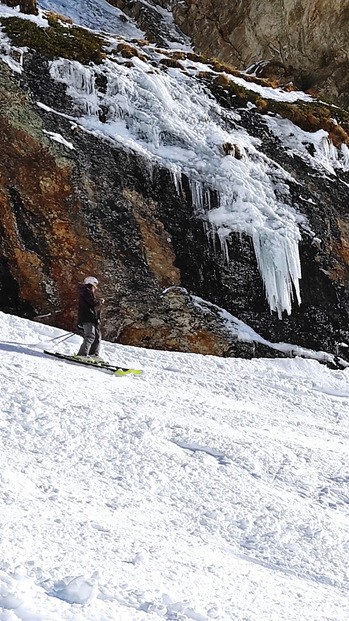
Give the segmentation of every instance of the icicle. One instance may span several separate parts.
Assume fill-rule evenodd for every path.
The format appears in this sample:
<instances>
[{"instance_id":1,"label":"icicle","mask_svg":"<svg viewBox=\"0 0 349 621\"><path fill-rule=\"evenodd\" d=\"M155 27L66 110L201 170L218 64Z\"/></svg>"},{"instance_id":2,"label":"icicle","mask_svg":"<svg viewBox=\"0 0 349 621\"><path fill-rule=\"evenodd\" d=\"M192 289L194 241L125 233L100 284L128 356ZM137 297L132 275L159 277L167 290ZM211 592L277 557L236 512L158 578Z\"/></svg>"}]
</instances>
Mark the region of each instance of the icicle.
<instances>
[{"instance_id":1,"label":"icicle","mask_svg":"<svg viewBox=\"0 0 349 621\"><path fill-rule=\"evenodd\" d=\"M336 164L338 161L338 153L337 149L334 145L330 140L327 132L323 132L326 134L322 138L318 144L318 150L320 154L320 158L322 158L327 161L331 164Z\"/></svg>"},{"instance_id":2,"label":"icicle","mask_svg":"<svg viewBox=\"0 0 349 621\"><path fill-rule=\"evenodd\" d=\"M95 88L95 76L93 70L80 64L78 61L70 61L66 59L59 59L51 62L50 67L50 76L57 81L67 85L67 92L73 99L78 100L82 107L85 114L89 115L93 115L97 114L99 107L99 103Z\"/></svg>"},{"instance_id":3,"label":"icicle","mask_svg":"<svg viewBox=\"0 0 349 621\"><path fill-rule=\"evenodd\" d=\"M229 236L231 232L231 230L226 228L220 228L217 230L217 234L219 239L221 250L223 257L224 260L227 265L229 265L229 256L228 243L227 241Z\"/></svg>"},{"instance_id":4,"label":"icicle","mask_svg":"<svg viewBox=\"0 0 349 621\"><path fill-rule=\"evenodd\" d=\"M194 212L196 215L204 213L204 195L202 183L200 181L189 179L189 185L191 193L192 199L192 203L194 208Z\"/></svg>"},{"instance_id":5,"label":"icicle","mask_svg":"<svg viewBox=\"0 0 349 621\"><path fill-rule=\"evenodd\" d=\"M217 233L216 229L207 219L203 219L202 221L204 233L205 233L208 243L208 244L212 246L212 250L214 255L217 255L217 243L216 245L217 237Z\"/></svg>"},{"instance_id":6,"label":"icicle","mask_svg":"<svg viewBox=\"0 0 349 621\"><path fill-rule=\"evenodd\" d=\"M145 164L148 172L150 183L153 183L154 179L154 174L155 162L150 158L145 158L144 161Z\"/></svg>"},{"instance_id":7,"label":"icicle","mask_svg":"<svg viewBox=\"0 0 349 621\"><path fill-rule=\"evenodd\" d=\"M171 175L177 194L177 195L181 197L183 193L182 180L182 173L181 169L177 166L172 166L170 170Z\"/></svg>"},{"instance_id":8,"label":"icicle","mask_svg":"<svg viewBox=\"0 0 349 621\"><path fill-rule=\"evenodd\" d=\"M209 188L205 190L204 197L204 201L205 211L210 211L211 209L211 193Z\"/></svg>"},{"instance_id":9,"label":"icicle","mask_svg":"<svg viewBox=\"0 0 349 621\"><path fill-rule=\"evenodd\" d=\"M340 147L340 157L342 166L344 170L345 171L349 171L349 150L347 145L343 143Z\"/></svg>"},{"instance_id":10,"label":"icicle","mask_svg":"<svg viewBox=\"0 0 349 621\"><path fill-rule=\"evenodd\" d=\"M262 232L256 232L253 238L254 247L258 265L263 278L267 297L271 310L277 312L280 319L282 318L282 312L285 311L290 315L292 306L293 294L293 287L295 291L299 305L301 301L299 285L299 281L301 277L301 271L298 247L298 239L289 240L282 234L275 232L274 236Z\"/></svg>"}]
</instances>

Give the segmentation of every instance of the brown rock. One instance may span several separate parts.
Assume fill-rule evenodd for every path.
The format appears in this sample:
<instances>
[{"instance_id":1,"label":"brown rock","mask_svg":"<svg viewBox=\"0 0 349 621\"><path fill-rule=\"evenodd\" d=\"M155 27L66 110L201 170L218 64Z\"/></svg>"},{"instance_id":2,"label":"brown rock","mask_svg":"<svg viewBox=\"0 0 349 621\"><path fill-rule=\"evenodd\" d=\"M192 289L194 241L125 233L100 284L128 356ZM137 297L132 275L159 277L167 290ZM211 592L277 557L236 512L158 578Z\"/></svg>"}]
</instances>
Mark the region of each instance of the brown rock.
<instances>
[{"instance_id":1,"label":"brown rock","mask_svg":"<svg viewBox=\"0 0 349 621\"><path fill-rule=\"evenodd\" d=\"M217 57L236 66L240 69L245 69L254 64L263 63L260 68L261 74L282 78L286 81L293 80L302 88L315 88L334 100L345 105L349 105L349 58L348 39L349 17L349 0L309 0L305 3L301 0L286 0L282 3L269 0L262 3L258 0L222 0L218 3L211 0L185 0L174 7L174 15L177 22L184 32L192 37L196 50L210 57Z\"/></svg>"},{"instance_id":2,"label":"brown rock","mask_svg":"<svg viewBox=\"0 0 349 621\"><path fill-rule=\"evenodd\" d=\"M133 190L126 188L124 190L124 196L132 205L135 217L139 226L142 241L142 245L144 256L152 273L162 288L180 284L180 274L178 269L174 267L175 256L173 250L169 234L165 231L163 223L157 217L157 212L158 206L150 199L146 202L143 197Z\"/></svg>"}]
</instances>

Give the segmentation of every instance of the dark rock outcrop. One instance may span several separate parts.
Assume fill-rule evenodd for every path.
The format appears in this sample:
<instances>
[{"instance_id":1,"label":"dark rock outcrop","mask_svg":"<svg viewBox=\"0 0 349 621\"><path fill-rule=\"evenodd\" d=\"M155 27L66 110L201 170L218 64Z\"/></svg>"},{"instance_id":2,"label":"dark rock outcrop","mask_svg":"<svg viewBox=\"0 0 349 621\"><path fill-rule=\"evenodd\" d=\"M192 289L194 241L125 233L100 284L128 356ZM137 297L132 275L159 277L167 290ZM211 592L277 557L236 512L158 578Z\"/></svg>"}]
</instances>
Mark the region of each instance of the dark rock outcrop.
<instances>
[{"instance_id":1,"label":"dark rock outcrop","mask_svg":"<svg viewBox=\"0 0 349 621\"><path fill-rule=\"evenodd\" d=\"M180 44L189 42L182 31L174 22L170 23L157 9L157 4L164 9L171 9L172 5L171 0L168 2L164 1L145 3L141 0L108 0L109 4L115 6L125 12L129 16L135 19L140 29L144 31L149 41L161 46L167 47L169 43L175 43Z\"/></svg>"}]
</instances>

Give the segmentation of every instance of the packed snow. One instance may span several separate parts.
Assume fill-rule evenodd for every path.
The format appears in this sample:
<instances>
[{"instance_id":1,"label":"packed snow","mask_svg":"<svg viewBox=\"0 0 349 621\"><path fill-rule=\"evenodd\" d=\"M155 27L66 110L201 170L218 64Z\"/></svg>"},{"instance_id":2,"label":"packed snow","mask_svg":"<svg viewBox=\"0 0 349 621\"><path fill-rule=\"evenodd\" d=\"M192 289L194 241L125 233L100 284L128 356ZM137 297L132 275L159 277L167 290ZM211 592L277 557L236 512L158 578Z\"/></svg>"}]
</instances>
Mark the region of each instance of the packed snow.
<instances>
[{"instance_id":1,"label":"packed snow","mask_svg":"<svg viewBox=\"0 0 349 621\"><path fill-rule=\"evenodd\" d=\"M298 101L304 101L309 102L313 101L313 97L310 95L299 91L293 90L287 91L281 88L274 88L259 84L257 80L256 83L247 80L242 77L233 76L228 74L224 74L227 78L246 89L258 93L262 98L291 103Z\"/></svg>"},{"instance_id":2,"label":"packed snow","mask_svg":"<svg viewBox=\"0 0 349 621\"><path fill-rule=\"evenodd\" d=\"M328 133L324 130L319 130L315 132L307 132L296 126L290 120L277 117L266 117L266 121L268 126L275 136L277 136L292 155L297 155L319 170L323 169L327 173L334 176L336 175L336 169L341 169L347 173L349 170L349 151L348 146L343 143L338 149L329 139Z\"/></svg>"},{"instance_id":3,"label":"packed snow","mask_svg":"<svg viewBox=\"0 0 349 621\"><path fill-rule=\"evenodd\" d=\"M193 304L201 309L206 314L211 314L219 318L226 331L239 341L259 343L277 351L282 352L291 357L296 356L320 361L332 365L333 368L339 367L344 368L349 367L349 362L337 355L322 351L317 351L302 347L295 344L279 342L277 343L269 341L257 333L253 328L224 309L206 300L194 295L190 295L190 299ZM341 343L340 347L345 349L349 347L348 343ZM182 288L183 292L188 295L188 291Z\"/></svg>"},{"instance_id":4,"label":"packed snow","mask_svg":"<svg viewBox=\"0 0 349 621\"><path fill-rule=\"evenodd\" d=\"M74 147L72 143L68 141L61 135L55 132L51 132L44 130L43 129L43 133L45 133L50 139L63 145L69 149L73 151Z\"/></svg>"},{"instance_id":5,"label":"packed snow","mask_svg":"<svg viewBox=\"0 0 349 621\"><path fill-rule=\"evenodd\" d=\"M49 357L42 350L48 348L73 353L81 340L76 336L60 345L51 340L64 333L57 329L0 313L1 462L0 475L0 621L131 621L156 619L240 621L346 621L349 616L348 532L349 522L348 428L349 410L349 371L332 371L313 360L244 360L140 349L104 342L103 353L111 362L144 370L141 376L119 378L105 371L82 366Z\"/></svg>"}]
</instances>

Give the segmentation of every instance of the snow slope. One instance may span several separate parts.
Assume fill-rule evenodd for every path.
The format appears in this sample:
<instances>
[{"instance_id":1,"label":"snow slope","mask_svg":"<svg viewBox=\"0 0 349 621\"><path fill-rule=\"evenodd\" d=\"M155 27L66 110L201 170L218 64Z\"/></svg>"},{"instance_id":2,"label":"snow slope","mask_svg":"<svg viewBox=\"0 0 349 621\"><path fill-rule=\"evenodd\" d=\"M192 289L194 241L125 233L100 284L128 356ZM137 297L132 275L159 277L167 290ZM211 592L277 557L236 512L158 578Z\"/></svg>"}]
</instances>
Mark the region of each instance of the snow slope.
<instances>
[{"instance_id":1,"label":"snow slope","mask_svg":"<svg viewBox=\"0 0 349 621\"><path fill-rule=\"evenodd\" d=\"M134 20L127 16L124 12L108 3L107 0L39 0L38 4L41 9L52 10L52 11L70 18L77 24L96 30L114 33L129 38L146 38L146 34L137 26ZM190 40L176 25L173 18L172 12L161 7L155 4L153 5L143 0L139 4L155 13L161 26L162 39L168 48L183 49L191 49L191 44Z\"/></svg>"},{"instance_id":2,"label":"snow slope","mask_svg":"<svg viewBox=\"0 0 349 621\"><path fill-rule=\"evenodd\" d=\"M333 371L310 360L244 360L145 350L104 342L104 353L111 361L144 368L143 376L118 378L101 371L49 358L41 351L46 341L61 333L57 329L0 313L1 339L0 378L1 425L0 478L0 621L91 621L166 620L309 621L348 620L349 484L348 457L349 371ZM60 351L75 351L79 338L60 345Z\"/></svg>"}]
</instances>

